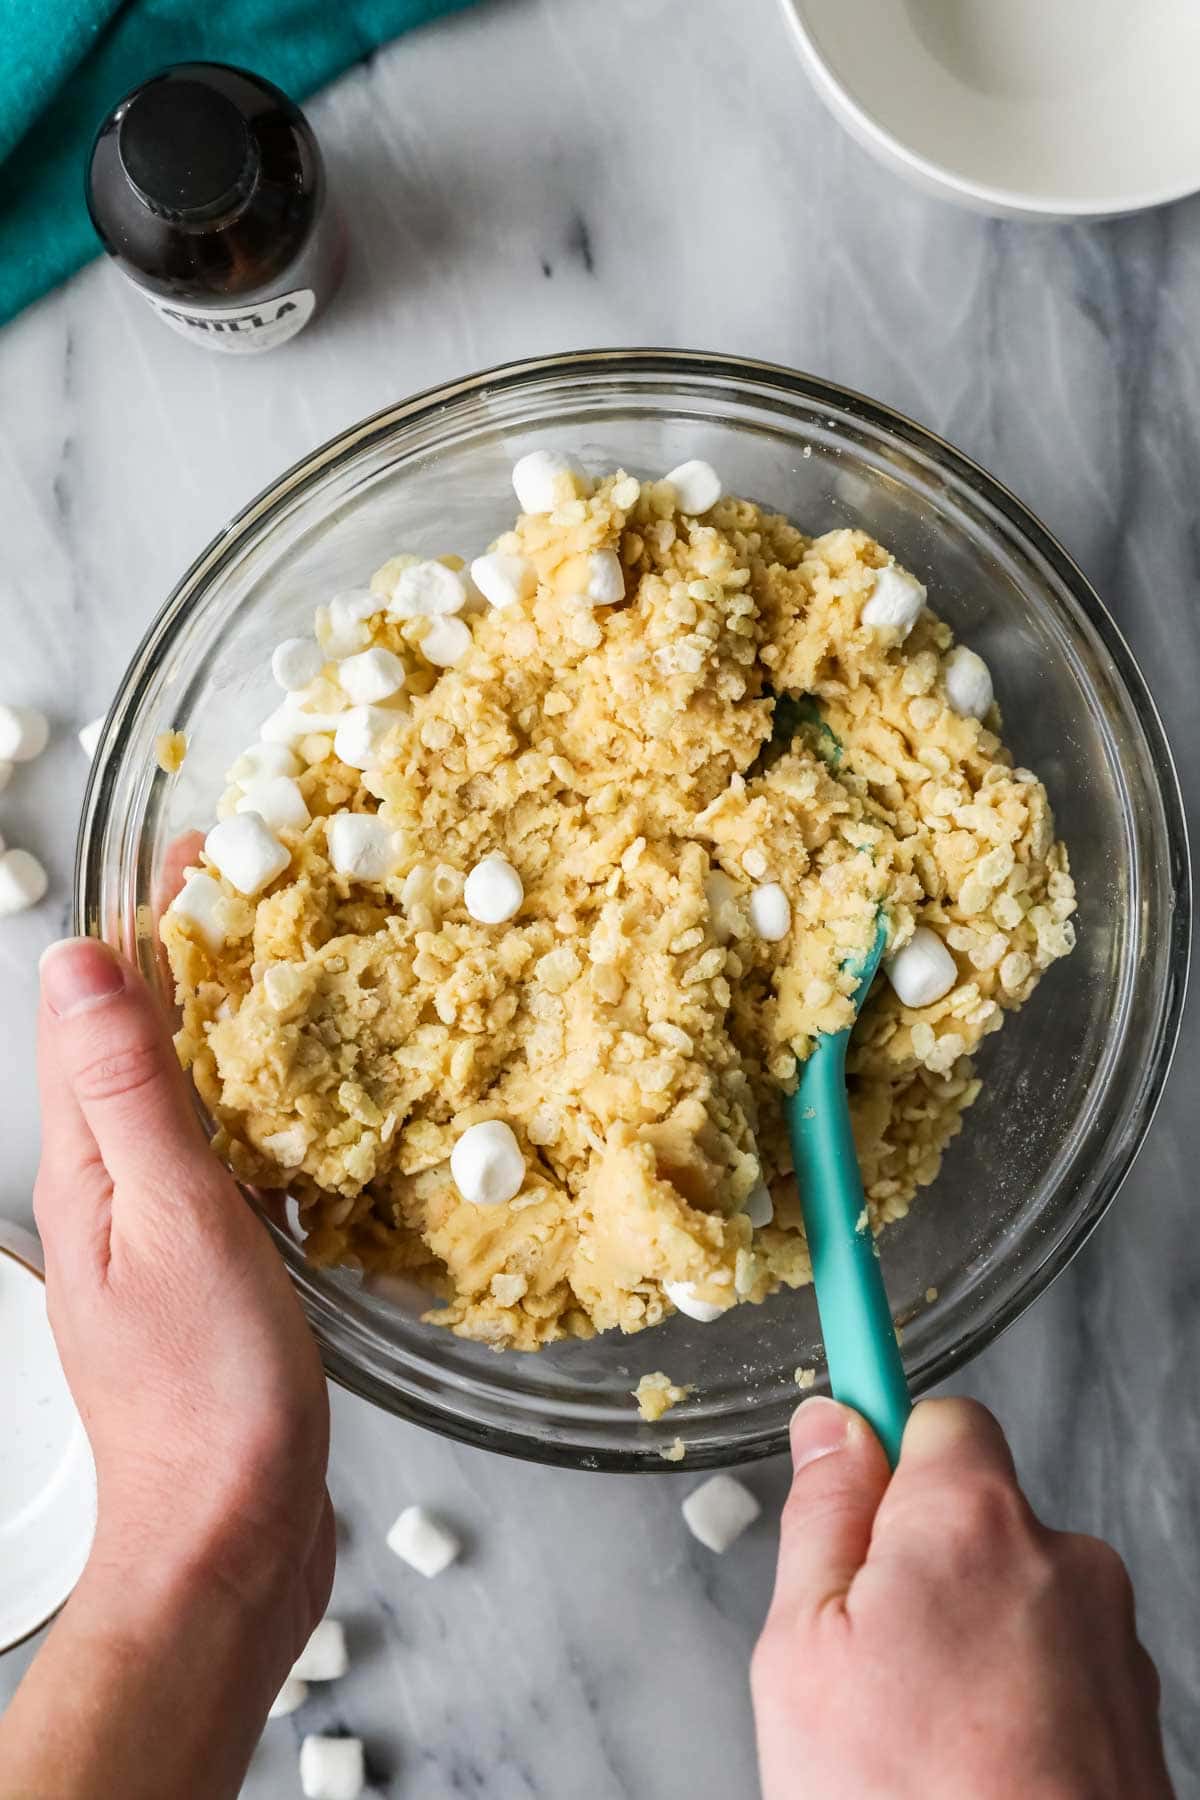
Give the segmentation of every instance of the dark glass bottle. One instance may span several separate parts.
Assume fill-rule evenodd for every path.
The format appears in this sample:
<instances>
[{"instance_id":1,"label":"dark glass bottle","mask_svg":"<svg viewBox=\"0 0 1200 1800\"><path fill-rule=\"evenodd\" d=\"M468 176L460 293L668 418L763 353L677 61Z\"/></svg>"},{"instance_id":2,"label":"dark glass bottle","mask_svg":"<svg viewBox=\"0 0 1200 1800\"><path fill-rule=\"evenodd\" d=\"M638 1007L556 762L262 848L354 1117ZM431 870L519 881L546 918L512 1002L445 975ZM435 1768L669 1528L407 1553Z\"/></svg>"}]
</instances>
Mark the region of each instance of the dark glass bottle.
<instances>
[{"instance_id":1,"label":"dark glass bottle","mask_svg":"<svg viewBox=\"0 0 1200 1800\"><path fill-rule=\"evenodd\" d=\"M178 64L152 77L124 97L100 126L90 159L86 187L89 213L107 252L165 322L205 348L244 353L272 348L294 335L322 309L340 280L344 253L341 225L328 195L322 156L305 115L277 88L253 74L220 63Z\"/></svg>"}]
</instances>

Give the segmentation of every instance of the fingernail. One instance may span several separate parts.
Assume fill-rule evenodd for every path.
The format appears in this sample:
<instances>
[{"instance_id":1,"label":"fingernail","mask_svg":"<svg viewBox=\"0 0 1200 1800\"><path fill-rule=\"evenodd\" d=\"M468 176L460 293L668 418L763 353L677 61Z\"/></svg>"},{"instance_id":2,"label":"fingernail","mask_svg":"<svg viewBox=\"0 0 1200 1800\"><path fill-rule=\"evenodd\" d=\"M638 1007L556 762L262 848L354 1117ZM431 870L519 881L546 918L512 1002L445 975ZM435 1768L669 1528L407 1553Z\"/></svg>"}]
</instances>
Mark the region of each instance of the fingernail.
<instances>
[{"instance_id":1,"label":"fingernail","mask_svg":"<svg viewBox=\"0 0 1200 1800\"><path fill-rule=\"evenodd\" d=\"M793 1415L790 1430L793 1465L796 1472L811 1462L842 1449L847 1441L852 1415L851 1410L825 1396L815 1396L801 1403Z\"/></svg>"},{"instance_id":2,"label":"fingernail","mask_svg":"<svg viewBox=\"0 0 1200 1800\"><path fill-rule=\"evenodd\" d=\"M107 945L90 938L64 939L50 945L42 955L39 966L42 994L51 1012L62 1019L102 1004L123 990L124 984L123 968Z\"/></svg>"}]
</instances>

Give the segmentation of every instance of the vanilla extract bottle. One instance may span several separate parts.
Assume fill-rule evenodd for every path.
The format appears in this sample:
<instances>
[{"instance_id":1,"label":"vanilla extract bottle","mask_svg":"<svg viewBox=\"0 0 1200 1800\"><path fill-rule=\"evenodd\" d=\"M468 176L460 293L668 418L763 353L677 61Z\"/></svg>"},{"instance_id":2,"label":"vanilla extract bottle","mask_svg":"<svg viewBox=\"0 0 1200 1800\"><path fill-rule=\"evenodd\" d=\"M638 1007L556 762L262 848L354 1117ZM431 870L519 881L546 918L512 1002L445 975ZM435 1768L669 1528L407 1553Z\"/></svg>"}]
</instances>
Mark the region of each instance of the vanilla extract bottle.
<instances>
[{"instance_id":1,"label":"vanilla extract bottle","mask_svg":"<svg viewBox=\"0 0 1200 1800\"><path fill-rule=\"evenodd\" d=\"M126 94L99 127L87 171L87 202L92 221L109 256L165 323L203 348L242 354L268 350L286 342L322 311L340 281L344 256L342 226L330 198L320 148L305 115L277 87L246 71L214 62L173 65Z\"/></svg>"}]
</instances>

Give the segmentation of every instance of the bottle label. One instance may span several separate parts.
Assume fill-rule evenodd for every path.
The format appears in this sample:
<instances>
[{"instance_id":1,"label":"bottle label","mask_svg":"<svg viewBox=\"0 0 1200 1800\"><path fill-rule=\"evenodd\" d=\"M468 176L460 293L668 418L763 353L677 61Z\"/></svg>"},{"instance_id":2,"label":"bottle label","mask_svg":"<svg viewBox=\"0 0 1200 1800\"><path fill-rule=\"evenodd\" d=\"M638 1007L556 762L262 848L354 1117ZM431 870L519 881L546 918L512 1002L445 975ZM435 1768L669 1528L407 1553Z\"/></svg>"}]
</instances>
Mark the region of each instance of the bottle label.
<instances>
[{"instance_id":1,"label":"bottle label","mask_svg":"<svg viewBox=\"0 0 1200 1800\"><path fill-rule=\"evenodd\" d=\"M285 342L301 330L311 317L316 303L315 292L309 288L297 289L255 304L201 310L139 290L162 321L191 341L209 349L236 354L248 354L271 349Z\"/></svg>"}]
</instances>

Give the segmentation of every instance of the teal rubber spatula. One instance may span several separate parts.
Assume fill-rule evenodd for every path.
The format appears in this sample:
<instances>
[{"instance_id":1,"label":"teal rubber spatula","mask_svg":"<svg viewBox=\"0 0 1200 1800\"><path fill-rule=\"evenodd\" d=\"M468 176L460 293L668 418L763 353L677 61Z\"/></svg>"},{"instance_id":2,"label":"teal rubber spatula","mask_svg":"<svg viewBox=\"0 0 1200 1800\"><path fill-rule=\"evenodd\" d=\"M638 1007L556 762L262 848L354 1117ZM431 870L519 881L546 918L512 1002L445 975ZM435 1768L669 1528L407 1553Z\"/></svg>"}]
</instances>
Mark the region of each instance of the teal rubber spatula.
<instances>
[{"instance_id":1,"label":"teal rubber spatula","mask_svg":"<svg viewBox=\"0 0 1200 1800\"><path fill-rule=\"evenodd\" d=\"M846 1089L845 1058L852 1026L838 1033L820 1036L802 1069L795 1094L785 1097L784 1104L812 1266L815 1290L833 1396L853 1407L873 1426L894 1468L911 1402L870 1223L851 1127ZM866 997L881 960L887 936L886 924L880 915L872 951L844 966L860 979L855 998L856 1015Z\"/></svg>"}]
</instances>

